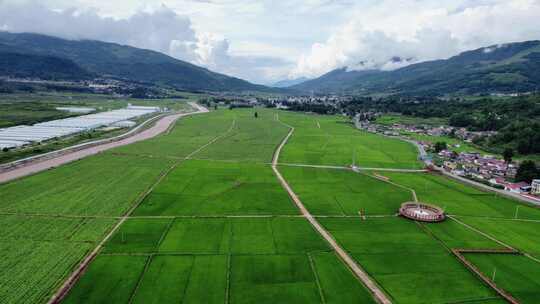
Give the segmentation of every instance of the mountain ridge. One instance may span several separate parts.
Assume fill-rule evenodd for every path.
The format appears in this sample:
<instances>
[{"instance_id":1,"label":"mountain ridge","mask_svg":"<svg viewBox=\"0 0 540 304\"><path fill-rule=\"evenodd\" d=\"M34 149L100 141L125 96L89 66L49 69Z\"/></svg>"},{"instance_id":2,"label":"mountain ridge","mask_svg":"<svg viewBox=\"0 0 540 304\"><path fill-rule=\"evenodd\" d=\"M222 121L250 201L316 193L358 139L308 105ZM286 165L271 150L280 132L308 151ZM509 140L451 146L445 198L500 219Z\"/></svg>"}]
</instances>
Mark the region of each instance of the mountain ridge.
<instances>
[{"instance_id":1,"label":"mountain ridge","mask_svg":"<svg viewBox=\"0 0 540 304\"><path fill-rule=\"evenodd\" d=\"M358 93L367 92L415 94L488 93L503 92L524 92L536 90L540 85L540 40L494 45L464 52L450 58L423 62L409 65L392 71L369 70L355 71L349 71L345 68L336 69L325 74L318 78L291 87L291 89L324 93L354 92Z\"/></svg>"},{"instance_id":2,"label":"mountain ridge","mask_svg":"<svg viewBox=\"0 0 540 304\"><path fill-rule=\"evenodd\" d=\"M31 33L10 33L5 31L0 33L0 52L11 53L29 56L47 56L72 61L82 69L99 76L112 77L133 81L167 86L185 90L234 91L272 91L273 89L260 85L253 84L241 79L214 72L209 70L155 51L143 49L125 45L94 40L70 40L46 35Z\"/></svg>"}]
</instances>

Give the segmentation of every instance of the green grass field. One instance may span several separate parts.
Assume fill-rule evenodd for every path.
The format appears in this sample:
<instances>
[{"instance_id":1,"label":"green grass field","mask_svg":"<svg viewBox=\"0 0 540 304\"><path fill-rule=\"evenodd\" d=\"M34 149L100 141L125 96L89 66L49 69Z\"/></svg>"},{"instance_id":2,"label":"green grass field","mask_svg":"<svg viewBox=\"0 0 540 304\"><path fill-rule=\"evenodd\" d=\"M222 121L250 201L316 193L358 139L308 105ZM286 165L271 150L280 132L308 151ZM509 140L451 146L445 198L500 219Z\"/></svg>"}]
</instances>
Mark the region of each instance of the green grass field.
<instances>
[{"instance_id":1,"label":"green grass field","mask_svg":"<svg viewBox=\"0 0 540 304\"><path fill-rule=\"evenodd\" d=\"M389 178L391 181L415 190L420 201L437 205L445 209L449 214L471 216L482 216L506 218L513 218L515 214L517 206L519 206L519 218L524 219L533 219L540 220L540 209L524 205L509 199L491 193L487 193L446 178L432 174L419 174L379 172L379 174Z\"/></svg>"},{"instance_id":2,"label":"green grass field","mask_svg":"<svg viewBox=\"0 0 540 304\"><path fill-rule=\"evenodd\" d=\"M405 189L379 181L374 178L347 170L323 169L280 166L280 171L288 181L295 191L301 198L304 203L314 215L357 215L361 209L368 215L389 215L396 214L401 204L413 199L411 192Z\"/></svg>"},{"instance_id":3,"label":"green grass field","mask_svg":"<svg viewBox=\"0 0 540 304\"><path fill-rule=\"evenodd\" d=\"M393 139L383 137L355 129L352 123L345 118L336 116L304 115L295 113L280 113L279 117L281 121L295 127L295 131L282 153L280 163L292 163L318 165L330 165L347 166L353 164L353 158L356 164L363 167L378 168L421 168L422 166L418 159L416 147L408 143Z\"/></svg>"},{"instance_id":4,"label":"green grass field","mask_svg":"<svg viewBox=\"0 0 540 304\"><path fill-rule=\"evenodd\" d=\"M495 282L497 286L508 292L521 303L526 304L538 303L540 286L540 263L534 261L523 256L496 254L487 255L483 254L469 254L465 257L473 262L475 266L479 268L486 276L492 278L495 271Z\"/></svg>"},{"instance_id":5,"label":"green grass field","mask_svg":"<svg viewBox=\"0 0 540 304\"><path fill-rule=\"evenodd\" d=\"M357 218L351 219L320 219L320 221L355 259L376 279L397 303L456 303L466 301L478 300L496 296L493 292L487 288L469 272L438 242L423 231L418 225L413 222L399 218L370 219L363 221Z\"/></svg>"},{"instance_id":6,"label":"green grass field","mask_svg":"<svg viewBox=\"0 0 540 304\"><path fill-rule=\"evenodd\" d=\"M339 243L395 303L469 303L496 304L504 302L454 257L450 248L503 248L500 244L451 219L439 224L420 224L394 216L402 202L413 200L412 187L420 200L440 206L459 220L495 238L534 256L540 256L538 229L540 210L480 191L433 174L377 172L396 184L387 183L368 175L373 172L356 173L351 170L288 166L283 163L323 164L344 166L350 164L353 151L357 151L357 164L367 167L419 168L414 147L401 142L357 131L343 117L306 115L263 109L217 110L179 120L169 134L111 151L0 186L0 225L9 228L0 238L0 303L45 303L80 261L136 202L140 203L107 242L64 301L71 303L375 303L371 295L297 209L276 178L269 163L275 150L289 129L274 118L295 126L295 133L285 147L278 168L302 202ZM540 297L537 262L524 256L502 257L480 254L466 257L488 274L495 265L500 271L497 283L527 303ZM168 173L147 195L143 196L164 172ZM363 209L367 217L364 221L357 214ZM518 220L512 220L519 205ZM191 153L193 159L183 160Z\"/></svg>"},{"instance_id":7,"label":"green grass field","mask_svg":"<svg viewBox=\"0 0 540 304\"><path fill-rule=\"evenodd\" d=\"M256 215L285 214L292 215L298 212L285 192L281 187L272 172L270 166L251 163L190 160L183 163L167 176L144 201L136 211L134 215Z\"/></svg>"}]
</instances>

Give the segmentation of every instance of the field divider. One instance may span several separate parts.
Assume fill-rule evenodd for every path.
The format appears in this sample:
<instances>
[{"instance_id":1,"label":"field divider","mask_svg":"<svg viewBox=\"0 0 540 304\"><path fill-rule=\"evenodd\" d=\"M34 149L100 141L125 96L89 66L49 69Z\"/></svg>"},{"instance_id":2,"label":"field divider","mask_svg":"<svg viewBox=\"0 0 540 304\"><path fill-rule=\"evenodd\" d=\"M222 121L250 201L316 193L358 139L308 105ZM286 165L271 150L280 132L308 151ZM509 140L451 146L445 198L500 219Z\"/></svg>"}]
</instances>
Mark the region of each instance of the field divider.
<instances>
[{"instance_id":1,"label":"field divider","mask_svg":"<svg viewBox=\"0 0 540 304\"><path fill-rule=\"evenodd\" d=\"M109 232L89 255L87 255L75 270L48 302L48 304L57 304L61 302L84 273L90 264L97 256L105 244L114 234L119 228L139 206L144 200L161 182L166 176L176 168L184 161L190 159L188 158L216 141L227 134L233 129L236 120L233 120L231 127L228 131L217 136L207 143L200 147L184 158L174 163L160 174L155 182L135 200L135 204L122 216L118 222Z\"/></svg>"},{"instance_id":2,"label":"field divider","mask_svg":"<svg viewBox=\"0 0 540 304\"><path fill-rule=\"evenodd\" d=\"M224 303L227 304L230 302L230 294L231 284L230 280L231 272L231 260L232 258L230 252L227 256L227 264L226 283L225 298Z\"/></svg>"},{"instance_id":3,"label":"field divider","mask_svg":"<svg viewBox=\"0 0 540 304\"><path fill-rule=\"evenodd\" d=\"M128 303L129 304L133 303L135 296L141 285L145 274L150 266L154 257L154 254L150 254L147 259L145 266L138 279L137 283L130 296Z\"/></svg>"},{"instance_id":4,"label":"field divider","mask_svg":"<svg viewBox=\"0 0 540 304\"><path fill-rule=\"evenodd\" d=\"M303 215L315 229L330 245L338 255L353 272L356 276L372 294L374 298L378 303L385 304L390 304L392 303L390 299L364 269L355 262L349 255L337 242L327 230L315 219L304 205L278 170L278 164L280 152L292 135L295 129L291 126L283 123L282 124L290 128L289 132L276 149L272 161L272 169L283 187L288 193L290 197ZM279 121L278 116L277 119Z\"/></svg>"},{"instance_id":5,"label":"field divider","mask_svg":"<svg viewBox=\"0 0 540 304\"><path fill-rule=\"evenodd\" d=\"M495 291L498 295L511 304L517 304L521 303L509 293L496 285L496 283L484 274L471 262L466 258L464 254L501 254L522 255L521 252L506 244L488 235L477 229L458 220L452 216L448 216L453 220L471 230L491 240L504 247L495 249L489 248L451 248L448 246L428 228L423 224L419 222L416 222L421 229L440 243L444 247L452 253L464 266L481 280L489 287Z\"/></svg>"},{"instance_id":6,"label":"field divider","mask_svg":"<svg viewBox=\"0 0 540 304\"><path fill-rule=\"evenodd\" d=\"M363 169L359 168L353 168L352 171L380 181L393 185L400 188L405 189L411 192L412 196L413 196L414 202L418 202L418 198L416 192L413 188L409 188L391 181L387 178L383 178L382 176L368 174L361 171Z\"/></svg>"},{"instance_id":7,"label":"field divider","mask_svg":"<svg viewBox=\"0 0 540 304\"><path fill-rule=\"evenodd\" d=\"M324 294L320 281L319 277L317 272L315 263L310 253L308 251L307 255L311 268L315 278L316 284L317 285L322 304L326 304L326 300Z\"/></svg>"}]
</instances>

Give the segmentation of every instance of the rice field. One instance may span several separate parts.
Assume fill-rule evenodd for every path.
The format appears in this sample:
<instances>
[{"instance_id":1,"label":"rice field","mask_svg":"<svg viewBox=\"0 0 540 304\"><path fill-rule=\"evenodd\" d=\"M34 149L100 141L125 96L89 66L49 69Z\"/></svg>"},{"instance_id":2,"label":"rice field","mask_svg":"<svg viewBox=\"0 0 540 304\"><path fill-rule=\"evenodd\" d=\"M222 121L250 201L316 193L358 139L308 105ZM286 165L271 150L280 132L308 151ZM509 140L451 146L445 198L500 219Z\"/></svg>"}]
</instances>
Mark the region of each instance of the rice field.
<instances>
[{"instance_id":1,"label":"rice field","mask_svg":"<svg viewBox=\"0 0 540 304\"><path fill-rule=\"evenodd\" d=\"M408 144L358 131L343 117L311 115L264 109L237 109L216 111L179 120L170 132L150 140L130 145L0 186L0 226L9 227L0 237L0 303L45 303L75 267L107 234L112 233L94 260L62 302L71 303L375 303L371 294L301 214L272 171L270 164L274 151L290 129L280 122L295 126L295 131L282 151L278 169L306 207L339 244L388 296L395 303L469 303L492 304L504 303L503 299L478 278L451 253L451 249L504 249L502 242L534 257L540 257L538 226L540 222L540 210L480 191L432 174L365 171L357 173L345 168L299 167L290 164L347 166L353 163L368 168L420 168L414 147ZM538 262L526 255L467 254L466 258L488 275L497 267L496 283L525 303L532 303L539 298ZM420 201L442 206L452 218L440 224L420 224L395 216L402 202L414 200L413 190ZM129 211L127 219L115 232L110 229ZM388 177L392 184L374 178L373 173Z\"/></svg>"},{"instance_id":2,"label":"rice field","mask_svg":"<svg viewBox=\"0 0 540 304\"><path fill-rule=\"evenodd\" d=\"M294 113L279 113L280 120L294 127L295 131L282 153L280 163L346 166L353 164L363 167L372 168L392 168L415 169L422 168L422 164L418 160L417 149L411 144L394 139L388 138L358 130L354 126L351 121L343 117L298 114Z\"/></svg>"}]
</instances>

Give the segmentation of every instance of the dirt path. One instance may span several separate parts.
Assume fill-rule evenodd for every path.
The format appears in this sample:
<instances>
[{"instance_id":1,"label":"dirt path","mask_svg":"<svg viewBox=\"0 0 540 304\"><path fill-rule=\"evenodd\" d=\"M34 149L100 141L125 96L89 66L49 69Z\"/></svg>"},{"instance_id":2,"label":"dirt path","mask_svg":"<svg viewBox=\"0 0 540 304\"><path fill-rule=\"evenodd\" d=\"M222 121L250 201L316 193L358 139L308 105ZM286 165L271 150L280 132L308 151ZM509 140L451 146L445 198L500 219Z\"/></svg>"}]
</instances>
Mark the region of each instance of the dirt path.
<instances>
[{"instance_id":1,"label":"dirt path","mask_svg":"<svg viewBox=\"0 0 540 304\"><path fill-rule=\"evenodd\" d=\"M130 137L114 142L92 147L67 154L54 158L35 163L30 163L27 165L4 173L0 173L0 184L29 175L33 174L62 165L68 163L114 148L152 138L168 130L171 125L178 119L185 116L208 112L207 109L194 103L189 104L198 110L194 112L169 115L162 118L157 121L154 126Z\"/></svg>"},{"instance_id":2,"label":"dirt path","mask_svg":"<svg viewBox=\"0 0 540 304\"><path fill-rule=\"evenodd\" d=\"M339 256L370 291L378 303L387 304L392 303L388 297L377 285L372 279L348 254L334 239L315 218L309 212L281 174L277 167L280 153L283 147L294 132L294 127L287 125L285 125L291 129L288 134L284 139L276 150L273 157L272 164L272 169L282 185L292 199L296 206L300 209L301 213L310 223L321 236L326 240Z\"/></svg>"}]
</instances>

